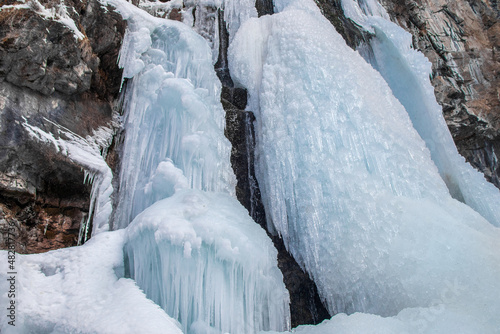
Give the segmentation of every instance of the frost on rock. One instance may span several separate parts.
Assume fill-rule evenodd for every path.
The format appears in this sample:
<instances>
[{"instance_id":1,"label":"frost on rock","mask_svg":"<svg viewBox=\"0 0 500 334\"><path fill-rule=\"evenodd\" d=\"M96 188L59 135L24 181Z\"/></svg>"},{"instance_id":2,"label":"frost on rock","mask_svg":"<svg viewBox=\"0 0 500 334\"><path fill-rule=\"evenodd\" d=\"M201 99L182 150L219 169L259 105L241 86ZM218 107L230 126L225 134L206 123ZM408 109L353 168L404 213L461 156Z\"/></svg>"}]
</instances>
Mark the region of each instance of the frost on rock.
<instances>
[{"instance_id":1,"label":"frost on rock","mask_svg":"<svg viewBox=\"0 0 500 334\"><path fill-rule=\"evenodd\" d=\"M122 333L127 334L145 333L158 334L182 334L177 322L168 316L165 312L146 297L133 280L118 277L123 270L123 252L124 231L114 231L99 234L82 246L56 250L41 254L23 255L16 254L17 279L16 292L17 319L15 328L7 323L9 318L4 315L0 319L0 332L6 334L26 334L30 333L45 334L57 333L106 334ZM0 251L0 306L4 311L11 299L7 297L8 286L7 275L7 251Z\"/></svg>"},{"instance_id":2,"label":"frost on rock","mask_svg":"<svg viewBox=\"0 0 500 334\"><path fill-rule=\"evenodd\" d=\"M226 194L201 192L196 190L181 190L173 196L154 204L137 216L127 229L127 238L125 250L130 276L134 278L149 297L180 322L185 333L206 333L214 330L218 333L254 333L260 330L289 330L289 297L283 283L283 278L277 266L277 252L264 230L250 218L247 211L233 198Z\"/></svg>"},{"instance_id":3,"label":"frost on rock","mask_svg":"<svg viewBox=\"0 0 500 334\"><path fill-rule=\"evenodd\" d=\"M380 72L389 85L394 95L406 109L416 129L430 150L432 159L438 168L441 176L447 185L452 196L470 206L495 226L500 226L500 194L497 188L485 180L483 175L467 163L457 150L442 114L442 109L435 100L434 89L429 78L431 71L431 64L422 53L412 48L412 35L390 21L387 14L375 0L363 1L343 0L342 5L347 15L366 30L372 32L374 36L370 40L371 57L369 59L374 68Z\"/></svg>"},{"instance_id":4,"label":"frost on rock","mask_svg":"<svg viewBox=\"0 0 500 334\"><path fill-rule=\"evenodd\" d=\"M136 215L156 201L167 196L165 192L157 187L151 187L152 182L161 182L160 165L170 162L182 171L190 188L212 191L234 192L235 179L229 161L231 147L224 135L224 112L219 100L221 86L213 68L210 49L204 39L185 25L179 22L156 19L145 13L124 16L129 19L129 27L126 33L120 55L120 64L124 69L124 78L133 78L127 85L124 105L125 123L125 135L120 175L120 190L117 210L114 219L114 228L126 227ZM128 10L134 11L122 3L118 8L122 14Z\"/></svg>"},{"instance_id":5,"label":"frost on rock","mask_svg":"<svg viewBox=\"0 0 500 334\"><path fill-rule=\"evenodd\" d=\"M384 326L398 318L410 329L425 321L428 326L425 332L449 333L448 328L454 328L456 319L467 319L466 333L499 331L500 325L497 315L500 310L500 255L496 251L500 242L500 231L469 207L451 198L447 187L431 158L431 153L413 125L404 107L396 98L382 76L363 60L359 54L349 48L312 1L277 2L280 13L258 19L250 19L240 28L229 49L230 69L234 79L249 90L249 108L256 113L257 164L256 169L270 225L276 229L295 258L311 275L330 312L364 312L397 317L379 321ZM443 309L440 316L427 321L427 315L436 308ZM460 286L450 297L442 298L450 285ZM484 198L485 205L493 206L496 200ZM332 321L342 323L344 318L335 316Z\"/></svg>"},{"instance_id":6,"label":"frost on rock","mask_svg":"<svg viewBox=\"0 0 500 334\"><path fill-rule=\"evenodd\" d=\"M113 176L111 170L103 158L111 142L114 131L113 127L117 125L112 123L111 127L101 127L93 131L93 136L84 138L57 124L45 119L57 129L57 134L48 133L37 127L30 125L26 119L23 125L33 139L42 142L53 145L57 152L66 156L85 170L85 178L82 182L88 182L92 183L90 206L87 221L82 224L82 229L79 241L90 237L89 233L94 234L109 230L109 225L112 209L111 196L113 192L112 180ZM89 231L90 222L92 219L93 231Z\"/></svg>"}]
</instances>

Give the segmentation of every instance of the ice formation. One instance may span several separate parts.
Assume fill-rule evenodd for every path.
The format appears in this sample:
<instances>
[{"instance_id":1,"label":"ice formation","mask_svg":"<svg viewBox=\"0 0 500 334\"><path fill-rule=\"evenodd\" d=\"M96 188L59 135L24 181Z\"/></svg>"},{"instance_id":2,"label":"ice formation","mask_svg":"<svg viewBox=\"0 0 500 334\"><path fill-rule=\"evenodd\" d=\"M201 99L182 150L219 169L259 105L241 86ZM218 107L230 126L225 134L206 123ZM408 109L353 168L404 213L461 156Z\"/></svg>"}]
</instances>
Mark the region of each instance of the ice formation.
<instances>
[{"instance_id":1,"label":"ice formation","mask_svg":"<svg viewBox=\"0 0 500 334\"><path fill-rule=\"evenodd\" d=\"M125 246L127 274L134 278L147 295L181 323L185 333L227 332L232 333L252 333L262 330L289 330L289 297L283 283L283 277L277 267L277 252L263 229L252 221L247 212L234 197L234 176L229 162L230 144L224 136L224 113L220 100L220 83L215 75L209 46L203 38L181 23L127 15L129 25L121 51L120 65L124 67L124 77L134 77L127 85L125 99L125 135L119 186L119 203L114 220L114 228L127 227L127 241ZM121 4L117 6L120 12L137 9Z\"/></svg>"},{"instance_id":2,"label":"ice formation","mask_svg":"<svg viewBox=\"0 0 500 334\"><path fill-rule=\"evenodd\" d=\"M423 140L414 128L406 110L396 98L382 76L363 60L359 54L349 48L312 1L276 1L276 9L281 13L246 21L238 31L229 50L230 71L235 81L247 88L250 95L249 110L256 112L257 171L269 222L283 238L287 247L302 266L311 274L330 312L366 312L386 316L418 315L419 306L423 315L432 306L444 307L443 316L429 327L431 332L452 324L455 319L466 318L470 323L464 332L493 332L499 328L499 321L494 314L499 311L500 288L496 282L500 272L500 257L494 250L500 241L499 231L471 208L451 198L447 187L440 175ZM440 300L440 295L454 282L463 289L451 300ZM484 198L485 205L494 208L495 199Z\"/></svg>"},{"instance_id":3,"label":"ice formation","mask_svg":"<svg viewBox=\"0 0 500 334\"><path fill-rule=\"evenodd\" d=\"M299 264L310 273L331 313L344 312L317 326L300 326L295 333L500 333L500 265L498 217L498 192L458 157L428 83L429 65L422 56L409 48L408 36L390 22L383 8L374 0L343 1L345 13L375 37L370 42L373 55L370 66L358 53L349 48L311 0L275 0L275 15L258 18L252 1L186 1L186 5L204 4L223 9L231 42L229 58L233 80L250 91L249 109L256 114L256 168L270 227L280 234ZM125 119L118 202L113 219L113 232L97 233L107 228L111 204L111 174L97 148L108 131L98 131L95 142L63 131L54 136L26 123L25 127L36 139L47 142L103 180L96 202L94 237L83 246L36 255L19 256L19 307L23 310L16 333L251 333L268 330L285 331L289 329L288 295L277 267L276 251L268 237L234 198L234 177L229 163L230 145L224 137L224 112L219 101L220 85L213 69L214 56L207 43L186 24L154 18L123 0L102 1L113 6L129 21L119 64L124 67ZM0 261L0 288L4 289L7 261ZM1 333L12 330L0 319ZM3 294L0 305L3 309L7 300Z\"/></svg>"},{"instance_id":4,"label":"ice formation","mask_svg":"<svg viewBox=\"0 0 500 334\"><path fill-rule=\"evenodd\" d=\"M118 206L114 219L114 228L126 227L135 216L156 201L170 195L157 187L150 187L151 182L161 182L161 165L170 161L181 170L191 188L209 191L221 191L234 194L235 179L229 161L231 147L223 132L225 121L223 109L219 101L220 91L220 84L213 69L211 52L205 40L184 24L174 21L155 19L144 12L143 17L135 15L127 16L129 24L120 54L120 64L124 69L124 77L134 79L126 85L126 95L124 104L125 124L125 136L120 175L120 188Z\"/></svg>"},{"instance_id":5,"label":"ice formation","mask_svg":"<svg viewBox=\"0 0 500 334\"><path fill-rule=\"evenodd\" d=\"M168 314L179 320L185 333L206 333L211 328L223 333L254 333L260 330L285 330L289 328L289 297L283 283L283 277L277 266L277 251L263 229L252 220L237 200L226 194L202 192L195 190L179 190L175 195L154 204L137 216L127 229L127 240L125 252L131 276L152 300L165 309Z\"/></svg>"},{"instance_id":6,"label":"ice formation","mask_svg":"<svg viewBox=\"0 0 500 334\"><path fill-rule=\"evenodd\" d=\"M442 114L442 109L435 100L434 89L430 82L431 64L423 54L411 48L412 44L412 35L394 23L390 22L388 15L380 4L374 0L364 1L343 0L342 4L347 15L367 31L374 34L369 43L371 52L365 56L382 75L390 87L395 97L402 103L409 115L415 128L425 142L431 153L432 159L436 165L452 196L470 206L494 225L500 226L500 195L497 188L485 180L483 175L471 167L458 152Z\"/></svg>"}]
</instances>

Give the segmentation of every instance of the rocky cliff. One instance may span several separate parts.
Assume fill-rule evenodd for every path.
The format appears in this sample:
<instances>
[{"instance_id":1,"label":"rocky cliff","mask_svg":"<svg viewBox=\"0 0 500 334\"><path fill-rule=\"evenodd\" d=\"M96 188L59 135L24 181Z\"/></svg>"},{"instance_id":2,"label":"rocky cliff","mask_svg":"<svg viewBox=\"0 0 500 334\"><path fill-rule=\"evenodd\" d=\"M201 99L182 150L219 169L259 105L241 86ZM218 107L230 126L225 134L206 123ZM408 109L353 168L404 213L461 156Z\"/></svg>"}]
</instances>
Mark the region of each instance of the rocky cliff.
<instances>
[{"instance_id":1,"label":"rocky cliff","mask_svg":"<svg viewBox=\"0 0 500 334\"><path fill-rule=\"evenodd\" d=\"M84 172L81 165L71 158L66 151L57 145L58 139L67 140L68 136L96 142L103 139L99 132L112 127L112 109L119 90L121 74L116 62L125 26L120 16L99 4L97 0L81 1L67 0L63 2L33 0L29 2L3 1L0 14L0 226L4 229L9 223L16 226L16 251L23 253L39 252L77 244L79 229L89 210L90 183L84 184ZM7 235L3 232L0 238L0 247L5 248ZM54 137L47 140L37 139L37 135L48 134ZM96 143L104 147L106 143Z\"/></svg>"}]
</instances>

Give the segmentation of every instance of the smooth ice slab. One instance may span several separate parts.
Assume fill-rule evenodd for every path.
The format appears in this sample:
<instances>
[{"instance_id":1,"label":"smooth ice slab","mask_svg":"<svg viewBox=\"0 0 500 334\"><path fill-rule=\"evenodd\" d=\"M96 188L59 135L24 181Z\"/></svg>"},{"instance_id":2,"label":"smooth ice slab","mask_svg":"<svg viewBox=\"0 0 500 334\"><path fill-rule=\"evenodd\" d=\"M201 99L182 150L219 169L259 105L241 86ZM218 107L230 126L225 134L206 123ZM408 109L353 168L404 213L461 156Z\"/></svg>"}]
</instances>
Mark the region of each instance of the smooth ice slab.
<instances>
[{"instance_id":1,"label":"smooth ice slab","mask_svg":"<svg viewBox=\"0 0 500 334\"><path fill-rule=\"evenodd\" d=\"M233 198L223 193L207 193L195 190L181 190L171 197L157 202L137 216L127 229L127 241L125 247L127 272L135 279L149 297L180 322L185 333L206 333L214 330L225 333L254 333L261 330L285 330L289 328L289 298L281 273L277 267L277 252L265 231L250 218L247 211Z\"/></svg>"}]
</instances>

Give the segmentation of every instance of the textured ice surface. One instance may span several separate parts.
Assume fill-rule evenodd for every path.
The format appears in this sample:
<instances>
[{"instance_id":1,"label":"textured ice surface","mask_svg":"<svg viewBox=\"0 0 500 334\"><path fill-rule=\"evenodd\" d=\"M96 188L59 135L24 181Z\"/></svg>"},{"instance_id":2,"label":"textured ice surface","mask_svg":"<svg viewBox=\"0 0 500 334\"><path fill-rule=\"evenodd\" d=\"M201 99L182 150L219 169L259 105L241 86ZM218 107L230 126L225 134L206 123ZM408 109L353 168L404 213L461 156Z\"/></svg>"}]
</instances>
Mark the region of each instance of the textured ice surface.
<instances>
[{"instance_id":1,"label":"textured ice surface","mask_svg":"<svg viewBox=\"0 0 500 334\"><path fill-rule=\"evenodd\" d=\"M362 1L342 0L343 9L351 8L346 14L367 30L373 32L375 36L370 39L370 45L373 57L369 58L372 64L382 75L389 85L395 96L403 105L408 113L416 130L424 140L431 153L432 158L453 197L467 204L496 226L500 226L500 194L497 188L485 180L483 175L471 167L458 152L442 114L442 109L435 100L434 89L429 78L431 71L431 64L423 54L411 48L412 42L411 34L395 24L389 21L388 15L376 1Z\"/></svg>"},{"instance_id":2,"label":"textured ice surface","mask_svg":"<svg viewBox=\"0 0 500 334\"><path fill-rule=\"evenodd\" d=\"M312 276L330 312L365 312L388 316L404 314L429 324L430 332L448 333L457 319L466 319L470 323L464 332L495 332L500 326L498 319L500 287L498 281L500 266L498 251L499 231L469 207L451 198L424 142L414 128L406 110L396 98L382 76L363 60L359 54L349 48L311 1L277 2L281 13L247 21L238 32L229 50L231 72L237 82L249 89L250 98L249 109L256 113L257 159L257 172L269 221L283 237L287 247L298 261ZM444 308L443 316L435 322L426 320L426 314L434 306ZM441 298L455 282L460 287L451 299Z\"/></svg>"},{"instance_id":3,"label":"textured ice surface","mask_svg":"<svg viewBox=\"0 0 500 334\"><path fill-rule=\"evenodd\" d=\"M163 175L160 168L170 162L182 171L189 187L203 190L233 193L235 181L229 160L231 145L223 135L225 121L222 107L219 100L220 92L220 85L212 65L210 49L204 39L180 22L156 19L145 13L135 13L134 9L117 2L121 14L130 9L131 14L125 15L129 23L120 54L120 64L124 69L124 77L134 77L126 84L125 111L125 135L120 174L120 188L118 205L114 219L114 228L126 227L137 214L156 201L168 196L168 191L157 186L151 187L152 183L161 183Z\"/></svg>"},{"instance_id":4,"label":"textured ice surface","mask_svg":"<svg viewBox=\"0 0 500 334\"><path fill-rule=\"evenodd\" d=\"M284 330L289 328L289 297L283 283L283 277L277 266L277 252L264 230L249 217L248 213L236 199L221 193L208 193L195 190L181 190L173 196L154 204L137 216L127 229L126 255L131 275L150 298L166 310L168 314L179 320L185 333L206 333L209 328L225 333L253 333L260 330Z\"/></svg>"},{"instance_id":5,"label":"textured ice surface","mask_svg":"<svg viewBox=\"0 0 500 334\"><path fill-rule=\"evenodd\" d=\"M76 333L89 334L108 334L122 333L126 334L147 333L178 334L182 333L176 321L171 318L158 306L148 299L132 280L124 278L118 278L115 273L123 271L123 251L124 231L116 231L102 233L94 237L85 245L33 255L16 255L17 280L16 293L17 318L15 328L7 324L8 319L4 313L0 320L0 333L22 334L26 333L47 334L53 333L58 334ZM0 251L0 306L4 311L9 300L7 296L7 251Z\"/></svg>"}]
</instances>

